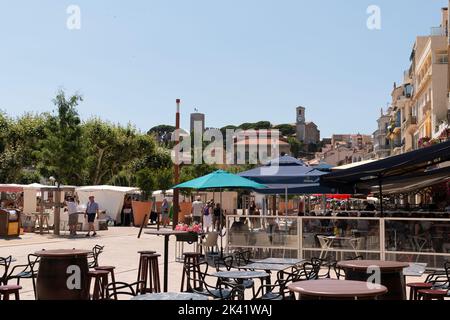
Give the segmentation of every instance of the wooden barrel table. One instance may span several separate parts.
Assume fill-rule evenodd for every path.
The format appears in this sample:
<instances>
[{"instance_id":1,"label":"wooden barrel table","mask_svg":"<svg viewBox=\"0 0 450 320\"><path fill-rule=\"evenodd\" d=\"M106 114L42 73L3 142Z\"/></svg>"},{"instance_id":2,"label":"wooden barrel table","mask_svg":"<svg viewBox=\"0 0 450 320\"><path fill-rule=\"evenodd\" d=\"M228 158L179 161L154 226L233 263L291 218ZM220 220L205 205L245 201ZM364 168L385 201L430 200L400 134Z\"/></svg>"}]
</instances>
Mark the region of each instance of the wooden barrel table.
<instances>
[{"instance_id":1,"label":"wooden barrel table","mask_svg":"<svg viewBox=\"0 0 450 320\"><path fill-rule=\"evenodd\" d=\"M88 267L87 256L90 251L72 249L66 250L45 250L34 253L41 258L36 282L37 300L89 300L89 290Z\"/></svg>"},{"instance_id":2,"label":"wooden barrel table","mask_svg":"<svg viewBox=\"0 0 450 320\"><path fill-rule=\"evenodd\" d=\"M352 260L350 261L342 261L338 262L337 266L343 269L346 275L346 280L367 281L376 276L374 275L375 269L379 270L380 281L382 285L386 286L388 288L388 292L384 295L379 297L380 299L387 300L406 300L406 286L403 274L403 269L409 266L409 263L392 261L366 260Z\"/></svg>"}]
</instances>

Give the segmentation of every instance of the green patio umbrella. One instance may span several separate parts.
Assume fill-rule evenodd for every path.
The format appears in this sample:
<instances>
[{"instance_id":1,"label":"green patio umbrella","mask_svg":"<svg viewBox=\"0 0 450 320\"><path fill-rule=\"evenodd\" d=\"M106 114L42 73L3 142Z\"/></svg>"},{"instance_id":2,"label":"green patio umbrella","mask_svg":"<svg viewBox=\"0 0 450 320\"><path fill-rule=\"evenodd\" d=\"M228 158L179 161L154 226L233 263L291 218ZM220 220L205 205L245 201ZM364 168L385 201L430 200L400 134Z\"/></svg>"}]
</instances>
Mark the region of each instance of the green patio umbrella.
<instances>
[{"instance_id":1,"label":"green patio umbrella","mask_svg":"<svg viewBox=\"0 0 450 320\"><path fill-rule=\"evenodd\" d=\"M173 189L194 189L198 190L213 189L220 189L220 203L222 207L222 189L262 189L267 188L266 186L245 178L227 172L223 170L219 170L204 176L179 184L173 187ZM221 246L221 256L223 256L222 229L222 217L220 217L219 222L220 226Z\"/></svg>"}]
</instances>

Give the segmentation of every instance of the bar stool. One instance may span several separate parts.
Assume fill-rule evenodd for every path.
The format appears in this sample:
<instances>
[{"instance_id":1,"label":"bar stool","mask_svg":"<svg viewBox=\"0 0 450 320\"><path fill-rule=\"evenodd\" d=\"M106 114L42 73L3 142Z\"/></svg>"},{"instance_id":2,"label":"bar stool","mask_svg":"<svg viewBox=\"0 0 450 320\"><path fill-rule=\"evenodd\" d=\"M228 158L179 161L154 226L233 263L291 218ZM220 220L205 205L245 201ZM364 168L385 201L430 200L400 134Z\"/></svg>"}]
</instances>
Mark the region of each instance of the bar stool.
<instances>
[{"instance_id":1,"label":"bar stool","mask_svg":"<svg viewBox=\"0 0 450 320\"><path fill-rule=\"evenodd\" d=\"M425 300L444 300L445 297L448 297L448 291L446 290L436 290L428 289L426 290L419 290L418 293L419 298L422 297L424 301Z\"/></svg>"},{"instance_id":2,"label":"bar stool","mask_svg":"<svg viewBox=\"0 0 450 320\"><path fill-rule=\"evenodd\" d=\"M114 266L100 266L93 268L97 271L107 271L111 276L111 282L113 283L114 293L114 297L116 301L117 299L116 289L115 284L115 276L114 272L115 268Z\"/></svg>"},{"instance_id":3,"label":"bar stool","mask_svg":"<svg viewBox=\"0 0 450 320\"><path fill-rule=\"evenodd\" d=\"M193 279L195 288L195 283L197 279L201 280L201 271L199 266L200 260L203 256L201 253L193 252L184 253L184 265L182 277L181 288L181 292L192 292L192 287L190 283L189 279ZM184 287L185 277L186 279L186 290ZM190 266L194 266L193 268Z\"/></svg>"},{"instance_id":4,"label":"bar stool","mask_svg":"<svg viewBox=\"0 0 450 320\"><path fill-rule=\"evenodd\" d=\"M433 285L430 283L408 283L407 286L408 287L410 288L409 300L419 300L418 293L419 290L424 290L431 289Z\"/></svg>"},{"instance_id":5,"label":"bar stool","mask_svg":"<svg viewBox=\"0 0 450 320\"><path fill-rule=\"evenodd\" d=\"M88 271L89 284L89 288L91 283L92 279L94 279L94 287L92 296L92 300L100 300L105 298L106 286L107 288L109 271L99 270Z\"/></svg>"},{"instance_id":6,"label":"bar stool","mask_svg":"<svg viewBox=\"0 0 450 320\"><path fill-rule=\"evenodd\" d=\"M151 254L143 253L142 252L140 260L140 266L138 274L138 281L142 281L140 290L138 283L137 292L144 293L159 293L161 292L159 272L159 268L158 259L161 255L155 253Z\"/></svg>"},{"instance_id":7,"label":"bar stool","mask_svg":"<svg viewBox=\"0 0 450 320\"><path fill-rule=\"evenodd\" d=\"M10 300L9 298L11 294L14 294L15 298L15 300L20 300L19 291L20 289L21 291L22 287L18 285L3 285L5 286L0 286L0 298L3 294L3 300Z\"/></svg>"},{"instance_id":8,"label":"bar stool","mask_svg":"<svg viewBox=\"0 0 450 320\"><path fill-rule=\"evenodd\" d=\"M141 277L143 261L143 255L150 254L156 254L156 251L150 250L146 250L142 251L138 251L138 252L140 255L138 271L137 281L140 281ZM139 289L139 287L137 287L137 292Z\"/></svg>"}]
</instances>

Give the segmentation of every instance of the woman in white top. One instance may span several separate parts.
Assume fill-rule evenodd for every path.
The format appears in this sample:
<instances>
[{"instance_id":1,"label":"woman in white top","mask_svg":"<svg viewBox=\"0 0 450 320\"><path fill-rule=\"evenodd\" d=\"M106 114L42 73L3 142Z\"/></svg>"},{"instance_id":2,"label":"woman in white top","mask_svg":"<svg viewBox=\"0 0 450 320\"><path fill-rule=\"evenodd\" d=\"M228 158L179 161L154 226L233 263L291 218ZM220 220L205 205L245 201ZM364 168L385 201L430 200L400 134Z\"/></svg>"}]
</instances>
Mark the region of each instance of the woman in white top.
<instances>
[{"instance_id":1,"label":"woman in white top","mask_svg":"<svg viewBox=\"0 0 450 320\"><path fill-rule=\"evenodd\" d=\"M69 227L71 237L76 235L76 230L78 222L78 208L77 210L78 205L74 198L75 197L68 197L66 201L66 204L69 217Z\"/></svg>"}]
</instances>

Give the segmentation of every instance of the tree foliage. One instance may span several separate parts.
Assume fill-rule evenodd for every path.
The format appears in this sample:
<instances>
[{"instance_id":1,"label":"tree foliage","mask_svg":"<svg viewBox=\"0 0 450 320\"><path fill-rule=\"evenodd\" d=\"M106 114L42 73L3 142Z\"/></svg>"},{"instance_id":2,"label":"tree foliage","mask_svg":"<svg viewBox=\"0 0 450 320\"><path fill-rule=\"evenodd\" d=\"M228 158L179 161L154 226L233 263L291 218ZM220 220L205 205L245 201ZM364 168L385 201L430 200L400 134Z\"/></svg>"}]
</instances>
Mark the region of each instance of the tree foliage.
<instances>
[{"instance_id":1,"label":"tree foliage","mask_svg":"<svg viewBox=\"0 0 450 320\"><path fill-rule=\"evenodd\" d=\"M64 91L59 91L53 102L57 108L56 115L50 115L44 130L45 137L40 140L40 150L33 153L39 160L38 168L40 173L45 177L53 176L59 184L76 184L81 182L81 170L83 166L84 159L81 136L82 131L80 118L76 109L79 103L83 100L81 96L76 94L66 98Z\"/></svg>"},{"instance_id":2,"label":"tree foliage","mask_svg":"<svg viewBox=\"0 0 450 320\"><path fill-rule=\"evenodd\" d=\"M296 128L294 125L288 124L282 124L272 127L279 130L281 135L284 136L291 136L295 134L296 132Z\"/></svg>"}]
</instances>

